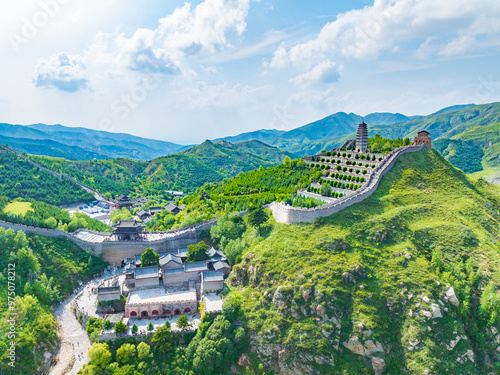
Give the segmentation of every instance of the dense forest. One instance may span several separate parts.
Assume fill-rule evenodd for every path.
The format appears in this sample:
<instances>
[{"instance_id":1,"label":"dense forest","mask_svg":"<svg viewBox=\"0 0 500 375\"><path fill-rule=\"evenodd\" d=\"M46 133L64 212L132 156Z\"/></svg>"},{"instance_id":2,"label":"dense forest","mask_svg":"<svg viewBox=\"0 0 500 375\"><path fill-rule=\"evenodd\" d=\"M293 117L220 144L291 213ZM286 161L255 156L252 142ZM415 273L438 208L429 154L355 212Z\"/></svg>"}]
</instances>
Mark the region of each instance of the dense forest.
<instances>
[{"instance_id":1,"label":"dense forest","mask_svg":"<svg viewBox=\"0 0 500 375\"><path fill-rule=\"evenodd\" d=\"M86 253L74 244L62 238L49 238L41 236L28 236L21 232L0 228L0 351L0 373L8 375L35 374L44 363L44 353L48 350L52 352L58 343L56 321L50 309L51 305L60 301L78 286L78 281L83 281L100 272L106 264L90 252ZM16 368L8 366L7 351L10 341L6 333L10 330L9 319L13 310L16 314ZM8 271L15 269L14 285L10 284ZM14 291L15 298L9 301L7 291ZM11 310L8 303L14 302Z\"/></svg>"},{"instance_id":2,"label":"dense forest","mask_svg":"<svg viewBox=\"0 0 500 375\"><path fill-rule=\"evenodd\" d=\"M231 177L241 172L249 171L256 168L273 166L277 164L276 160L282 160L287 154L280 150L256 141L246 143L241 147L225 142L214 143L207 141L200 145L178 154L160 157L148 162L140 162L124 159L73 161L56 158L30 156L36 162L54 171L68 175L94 188L109 197L114 197L120 194L128 194L132 196L147 196L161 200L168 199L166 190L179 190L189 194L206 183L219 182L226 178ZM260 153L266 157L260 156L252 152L254 148Z\"/></svg>"},{"instance_id":3,"label":"dense forest","mask_svg":"<svg viewBox=\"0 0 500 375\"><path fill-rule=\"evenodd\" d=\"M90 202L93 198L93 194L88 193L73 182L66 179L62 179L38 168L10 153L0 150L0 194L4 195L11 199L18 198L33 199L55 205L64 205L77 202Z\"/></svg>"}]
</instances>

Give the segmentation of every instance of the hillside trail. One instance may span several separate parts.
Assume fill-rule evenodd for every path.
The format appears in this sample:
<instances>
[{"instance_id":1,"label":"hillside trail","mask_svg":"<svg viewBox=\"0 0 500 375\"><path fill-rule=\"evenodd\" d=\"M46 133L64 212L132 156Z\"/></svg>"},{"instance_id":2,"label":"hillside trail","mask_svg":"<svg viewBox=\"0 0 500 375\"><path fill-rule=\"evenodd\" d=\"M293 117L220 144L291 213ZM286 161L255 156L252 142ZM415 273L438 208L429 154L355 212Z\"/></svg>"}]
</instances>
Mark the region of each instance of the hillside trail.
<instances>
[{"instance_id":1,"label":"hillside trail","mask_svg":"<svg viewBox=\"0 0 500 375\"><path fill-rule=\"evenodd\" d=\"M54 312L60 326L61 338L61 348L58 355L59 360L55 366L51 370L50 375L64 375L62 374L76 375L82 369L84 364L88 362L88 358L87 353L91 345L88 335L81 326L73 313L72 308L76 296L75 292L59 306ZM81 354L83 351L83 357Z\"/></svg>"},{"instance_id":2,"label":"hillside trail","mask_svg":"<svg viewBox=\"0 0 500 375\"><path fill-rule=\"evenodd\" d=\"M58 355L59 359L57 363L50 371L49 375L76 375L89 360L88 355L88 351L92 345L88 335L75 316L73 309L77 297L82 289L79 289L59 305L53 312L56 317L59 325L59 331L61 339L61 347ZM84 292L88 296L92 281L95 284L102 280L119 273L118 269L111 272L105 270L103 276L89 281L83 286Z\"/></svg>"}]
</instances>

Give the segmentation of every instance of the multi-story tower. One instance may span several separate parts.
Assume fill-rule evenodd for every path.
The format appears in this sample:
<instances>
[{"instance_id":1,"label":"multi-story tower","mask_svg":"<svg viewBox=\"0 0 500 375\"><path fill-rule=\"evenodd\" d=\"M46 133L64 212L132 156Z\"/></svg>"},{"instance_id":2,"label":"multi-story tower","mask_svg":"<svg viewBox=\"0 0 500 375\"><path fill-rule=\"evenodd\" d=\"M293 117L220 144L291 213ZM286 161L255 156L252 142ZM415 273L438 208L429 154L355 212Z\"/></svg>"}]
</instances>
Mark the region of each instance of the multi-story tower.
<instances>
[{"instance_id":1,"label":"multi-story tower","mask_svg":"<svg viewBox=\"0 0 500 375\"><path fill-rule=\"evenodd\" d=\"M362 121L362 123L358 126L356 142L356 149L360 151L360 152L364 152L367 150L368 146L368 135L367 124Z\"/></svg>"}]
</instances>

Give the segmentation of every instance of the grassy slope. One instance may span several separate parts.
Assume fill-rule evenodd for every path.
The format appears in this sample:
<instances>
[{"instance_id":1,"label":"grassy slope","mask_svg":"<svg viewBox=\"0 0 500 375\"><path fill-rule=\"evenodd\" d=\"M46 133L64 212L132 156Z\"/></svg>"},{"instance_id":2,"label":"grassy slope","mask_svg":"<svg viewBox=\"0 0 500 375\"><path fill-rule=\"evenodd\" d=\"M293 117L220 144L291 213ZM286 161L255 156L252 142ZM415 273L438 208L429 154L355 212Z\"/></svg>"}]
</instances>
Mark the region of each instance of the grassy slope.
<instances>
[{"instance_id":1,"label":"grassy slope","mask_svg":"<svg viewBox=\"0 0 500 375\"><path fill-rule=\"evenodd\" d=\"M5 207L3 211L10 214L17 215L23 215L30 211L34 212L34 210L31 202L13 202L11 203L10 203Z\"/></svg>"},{"instance_id":2,"label":"grassy slope","mask_svg":"<svg viewBox=\"0 0 500 375\"><path fill-rule=\"evenodd\" d=\"M456 293L461 302L459 309L444 301L449 311L440 319L428 321L421 316L421 310L430 308L421 299L423 293L437 304L447 289L444 284L452 282L454 275L436 275L429 263L434 251L442 250L447 265L458 265L461 259L472 257L484 268L484 276L500 284L499 246L494 244L499 228L497 213L500 209L499 188L480 181L474 184L435 152L426 149L418 153L404 155L383 179L376 193L364 201L330 217L318 220L314 224L291 225L277 224L267 239L248 249L241 264L233 269L232 283L244 298L244 309L250 328L261 336L260 342L285 343L292 354L287 360L291 368L309 365L322 373L357 374L372 374L370 362L352 353L341 344L338 352L333 347L357 334L363 341L370 339L381 343L386 351L387 374L420 374L434 366L432 373L483 373L484 354L488 352L491 361L495 346L486 334L484 324L476 322L474 306L477 300L471 300L466 285L455 282ZM473 349L481 366L468 361L458 365L456 358ZM317 314L316 305L323 305L329 318L336 317L341 323L340 329ZM335 362L335 367L318 364L305 357L309 352ZM468 335L450 352L445 347L457 335ZM471 344L472 339L477 339L476 328L485 338L480 349ZM345 281L343 272L350 272L357 281L353 284ZM282 286L283 308L275 294L278 286ZM358 323L371 330L373 334L363 335L358 327ZM420 340L416 350L408 350L411 341ZM356 264L366 273L365 278L355 271ZM406 251L413 256L409 261L403 256ZM304 299L304 290L312 292L308 299ZM492 209L485 207L487 201L493 205ZM323 332L332 333L327 338Z\"/></svg>"}]
</instances>

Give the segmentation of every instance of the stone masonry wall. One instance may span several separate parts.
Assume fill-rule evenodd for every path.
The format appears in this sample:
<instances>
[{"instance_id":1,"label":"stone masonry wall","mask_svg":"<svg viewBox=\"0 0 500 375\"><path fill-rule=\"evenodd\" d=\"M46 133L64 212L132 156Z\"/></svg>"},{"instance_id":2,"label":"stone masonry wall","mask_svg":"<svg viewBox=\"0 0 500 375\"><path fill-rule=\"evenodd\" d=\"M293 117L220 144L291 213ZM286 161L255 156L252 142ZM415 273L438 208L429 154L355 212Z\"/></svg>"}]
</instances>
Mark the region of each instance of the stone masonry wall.
<instances>
[{"instance_id":1,"label":"stone masonry wall","mask_svg":"<svg viewBox=\"0 0 500 375\"><path fill-rule=\"evenodd\" d=\"M424 146L406 146L398 149L388 158L382 163L380 169L375 172L370 178L369 183L358 193L338 199L336 202L310 209L306 208L294 207L288 206L281 202L275 202L271 203L270 208L276 221L282 223L288 223L286 224L305 222L310 223L320 217L324 217L329 216L345 208L362 201L375 192L382 176L390 170L400 155L410 152L415 152L421 150Z\"/></svg>"}]
</instances>

